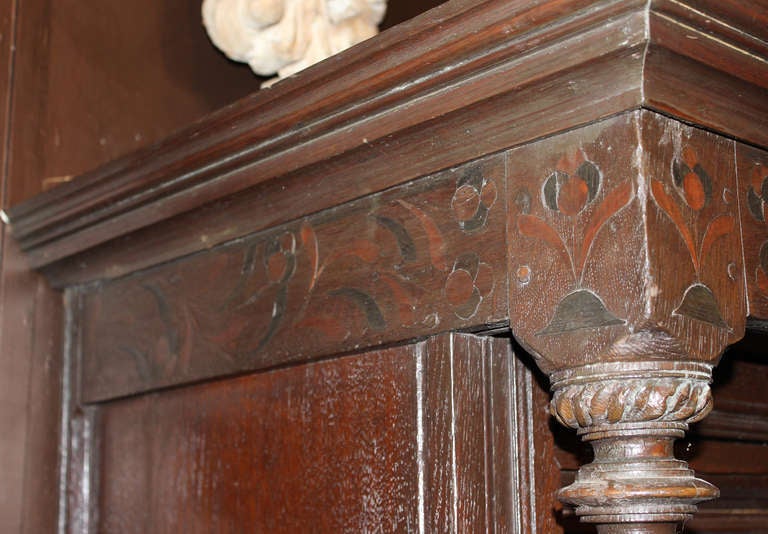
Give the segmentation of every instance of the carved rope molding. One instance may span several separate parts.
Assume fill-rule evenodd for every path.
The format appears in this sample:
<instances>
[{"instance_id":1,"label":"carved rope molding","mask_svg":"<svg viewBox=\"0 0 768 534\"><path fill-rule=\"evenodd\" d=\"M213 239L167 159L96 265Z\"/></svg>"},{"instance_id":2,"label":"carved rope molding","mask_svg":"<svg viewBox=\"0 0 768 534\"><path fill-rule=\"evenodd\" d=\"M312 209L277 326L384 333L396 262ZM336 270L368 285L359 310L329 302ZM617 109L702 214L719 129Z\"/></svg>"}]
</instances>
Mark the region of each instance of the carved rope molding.
<instances>
[{"instance_id":1,"label":"carved rope molding","mask_svg":"<svg viewBox=\"0 0 768 534\"><path fill-rule=\"evenodd\" d=\"M587 439L607 436L617 431L657 426L666 430L685 430L688 424L701 420L711 411L712 399L709 386L711 365L695 363L678 364L669 369L656 362L620 362L594 367L578 368L552 374L553 398L551 404L551 412L563 425L576 429Z\"/></svg>"},{"instance_id":2,"label":"carved rope molding","mask_svg":"<svg viewBox=\"0 0 768 534\"><path fill-rule=\"evenodd\" d=\"M596 459L590 464L581 468L574 483L558 493L560 499L575 506L582 521L593 523L683 523L692 517L697 503L718 497L720 492L713 485L696 478L685 462L673 459L673 441L684 436L689 424L705 417L712 408L712 399L709 386L712 365L695 362L660 362L649 361L597 364L555 373L551 377L554 394L551 406L552 412L560 422L577 430L584 440L591 442Z\"/></svg>"},{"instance_id":3,"label":"carved rope molding","mask_svg":"<svg viewBox=\"0 0 768 534\"><path fill-rule=\"evenodd\" d=\"M509 153L508 206L510 322L517 340L528 349L551 380L553 415L563 424L574 429L594 448L594 461L580 469L574 483L558 492L560 500L574 506L582 521L597 524L600 534L672 534L695 513L697 503L719 496L717 488L695 477L685 462L674 459L673 443L695 422L708 415L713 402L709 388L712 368L726 346L744 335L746 303L741 239L733 141L690 127L648 111L638 111L513 150Z\"/></svg>"},{"instance_id":4,"label":"carved rope molding","mask_svg":"<svg viewBox=\"0 0 768 534\"><path fill-rule=\"evenodd\" d=\"M209 36L213 43L232 60L247 63L255 73L264 76L279 75L268 83L286 77L377 34L377 26L382 20L386 7L386 0L204 0L202 6L203 21Z\"/></svg>"}]
</instances>

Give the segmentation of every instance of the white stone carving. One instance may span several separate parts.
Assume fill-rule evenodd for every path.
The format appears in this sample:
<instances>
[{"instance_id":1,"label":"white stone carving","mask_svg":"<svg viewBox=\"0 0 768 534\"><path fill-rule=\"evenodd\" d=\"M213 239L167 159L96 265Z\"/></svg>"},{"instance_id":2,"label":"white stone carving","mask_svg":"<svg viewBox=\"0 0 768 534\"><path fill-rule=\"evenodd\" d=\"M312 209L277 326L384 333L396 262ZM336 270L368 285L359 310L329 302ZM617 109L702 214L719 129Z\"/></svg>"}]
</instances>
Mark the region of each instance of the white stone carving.
<instances>
[{"instance_id":1,"label":"white stone carving","mask_svg":"<svg viewBox=\"0 0 768 534\"><path fill-rule=\"evenodd\" d=\"M372 36L378 32L377 26L383 17L387 0L204 0L202 6L203 22L213 43L233 60L248 63L254 72L260 75L267 76L277 73L279 79L288 76Z\"/></svg>"}]
</instances>

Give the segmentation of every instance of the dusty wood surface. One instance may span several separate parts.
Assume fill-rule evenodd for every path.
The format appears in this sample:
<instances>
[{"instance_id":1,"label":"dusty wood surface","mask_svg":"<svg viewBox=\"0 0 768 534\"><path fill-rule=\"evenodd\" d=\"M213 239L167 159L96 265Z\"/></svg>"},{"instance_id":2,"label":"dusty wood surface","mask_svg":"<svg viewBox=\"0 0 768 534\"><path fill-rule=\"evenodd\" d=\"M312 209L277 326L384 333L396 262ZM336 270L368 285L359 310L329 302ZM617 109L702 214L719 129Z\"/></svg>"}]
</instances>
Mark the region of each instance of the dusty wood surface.
<instances>
[{"instance_id":1,"label":"dusty wood surface","mask_svg":"<svg viewBox=\"0 0 768 534\"><path fill-rule=\"evenodd\" d=\"M504 158L494 157L261 234L186 260L181 267L174 263L106 286L99 285L85 293L83 313L84 400L93 401L243 371L308 360L378 344L420 337L431 333L493 324L506 319L506 281L503 255L504 169Z\"/></svg>"},{"instance_id":2,"label":"dusty wood surface","mask_svg":"<svg viewBox=\"0 0 768 534\"><path fill-rule=\"evenodd\" d=\"M11 228L33 263L58 287L72 286L73 381L69 386L66 521L70 530L176 529L178 521L220 530L245 520L271 530L317 524L321 530L423 526L436 531L570 529L568 511L554 513L552 461L563 460L563 479L578 469L558 495L602 534L672 533L719 491L674 458L673 441L712 409L709 377L723 350L743 335L748 314L764 319L765 159L766 77L766 7L761 3L569 0L526 2L491 0L448 4L203 120L149 148L118 160L10 210ZM739 407L733 397L701 431L696 466L723 483L732 500L708 509L714 525L754 524L759 515L742 513L749 502L761 503L764 473L731 458L734 453L760 459L761 403ZM509 328L551 377L553 414L593 445L593 460L559 452L544 429L543 394L509 357L505 341L444 332L459 329L490 333ZM265 480L286 482L276 506ZM369 435L384 447L383 464L373 457ZM198 441L213 448L173 455ZM269 515L242 495L272 503ZM45 65L28 79L57 75ZM170 491L180 479L193 492ZM327 517L317 510L342 504ZM391 491L402 478L406 494ZM390 346L361 356L360 349ZM265 474L242 480L242 472Z\"/></svg>"},{"instance_id":3,"label":"dusty wood surface","mask_svg":"<svg viewBox=\"0 0 768 534\"><path fill-rule=\"evenodd\" d=\"M47 265L163 221L170 221L133 242L155 261L163 261L369 193L520 143L644 105L758 143L768 144L752 117L766 115L765 29L755 22L765 18L765 8L754 3L751 20L735 31L729 20L741 24L745 17L741 8L666 2L651 3L649 19L645 1L591 2L579 0L524 3L495 1L480 4L451 2L387 32L265 92L254 95L163 142L99 169L11 211L15 232L37 267ZM147 261L125 252L126 242L111 251L91 251L86 262L48 270L58 284L103 277L148 265ZM279 208L232 224L234 212L245 213L256 198ZM314 189L313 197L297 202L298 186ZM206 230L194 227L201 207L206 206ZM332 201L323 184L335 183ZM401 168L397 174L383 172L393 166ZM712 9L721 19L706 14Z\"/></svg>"},{"instance_id":4,"label":"dusty wood surface","mask_svg":"<svg viewBox=\"0 0 768 534\"><path fill-rule=\"evenodd\" d=\"M112 532L164 532L181 528L189 532L234 531L241 525L276 532L314 531L413 531L542 532L523 520L519 498L528 498L530 480L508 476L512 464L540 460L515 433L528 427L530 416L521 419L513 404L533 394L530 374L512 356L506 341L464 335L444 335L427 342L348 357L111 403L102 409L98 425L101 432L98 530ZM509 395L511 386L520 396Z\"/></svg>"}]
</instances>

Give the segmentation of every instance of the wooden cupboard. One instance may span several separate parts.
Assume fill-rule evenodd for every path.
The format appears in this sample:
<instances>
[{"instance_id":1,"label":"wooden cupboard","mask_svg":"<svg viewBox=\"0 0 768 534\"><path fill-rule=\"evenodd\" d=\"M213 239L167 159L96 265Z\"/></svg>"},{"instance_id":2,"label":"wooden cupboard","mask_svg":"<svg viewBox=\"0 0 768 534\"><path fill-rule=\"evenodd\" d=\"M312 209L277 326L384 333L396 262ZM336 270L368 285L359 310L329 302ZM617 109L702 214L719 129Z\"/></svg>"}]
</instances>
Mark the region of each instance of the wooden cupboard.
<instances>
[{"instance_id":1,"label":"wooden cupboard","mask_svg":"<svg viewBox=\"0 0 768 534\"><path fill-rule=\"evenodd\" d=\"M36 441L61 467L28 506L47 495L60 530L77 532L573 532L597 528L600 533L670 533L687 521L691 532L761 532L766 521L768 441L764 321L768 316L768 60L767 7L760 2L543 0L467 2L453 0L280 83L246 97L145 148L116 159L6 210L13 238L51 287L39 282L38 319L53 361L45 393L61 407L61 428ZM711 389L709 372L730 345Z\"/></svg>"}]
</instances>

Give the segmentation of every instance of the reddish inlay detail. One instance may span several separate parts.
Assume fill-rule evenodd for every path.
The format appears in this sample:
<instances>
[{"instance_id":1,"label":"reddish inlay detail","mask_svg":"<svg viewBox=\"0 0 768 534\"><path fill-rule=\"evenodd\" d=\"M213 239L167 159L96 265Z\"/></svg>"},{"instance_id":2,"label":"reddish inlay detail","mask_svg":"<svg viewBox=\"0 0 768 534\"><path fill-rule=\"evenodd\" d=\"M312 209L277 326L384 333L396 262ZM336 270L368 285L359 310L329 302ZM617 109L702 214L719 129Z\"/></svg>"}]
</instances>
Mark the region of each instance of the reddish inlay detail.
<instances>
[{"instance_id":1,"label":"reddish inlay detail","mask_svg":"<svg viewBox=\"0 0 768 534\"><path fill-rule=\"evenodd\" d=\"M470 273L462 269L451 272L446 281L445 290L446 297L449 303L453 306L457 306L462 304L469 300L472 295L474 288L474 282Z\"/></svg>"},{"instance_id":2,"label":"reddish inlay detail","mask_svg":"<svg viewBox=\"0 0 768 534\"><path fill-rule=\"evenodd\" d=\"M481 194L481 201L486 207L490 209L494 204L497 198L498 194L496 185L494 181L490 180L485 183L482 189Z\"/></svg>"},{"instance_id":3,"label":"reddish inlay detail","mask_svg":"<svg viewBox=\"0 0 768 534\"><path fill-rule=\"evenodd\" d=\"M588 198L588 187L585 181L577 176L571 176L560 188L557 200L558 209L569 216L577 215L585 206Z\"/></svg>"},{"instance_id":4,"label":"reddish inlay detail","mask_svg":"<svg viewBox=\"0 0 768 534\"><path fill-rule=\"evenodd\" d=\"M494 181L484 176L481 167L474 167L469 169L458 178L455 191L451 201L451 207L455 217L461 229L466 232L480 231L485 226L489 212L497 198L498 192Z\"/></svg>"},{"instance_id":5,"label":"reddish inlay detail","mask_svg":"<svg viewBox=\"0 0 768 534\"><path fill-rule=\"evenodd\" d=\"M701 210L705 206L706 200L706 196L704 186L699 176L694 172L688 172L683 179L683 188L685 195L685 199L688 205L693 209L697 211Z\"/></svg>"},{"instance_id":6,"label":"reddish inlay detail","mask_svg":"<svg viewBox=\"0 0 768 534\"><path fill-rule=\"evenodd\" d=\"M473 218L479 206L481 196L473 186L466 184L457 189L453 197L451 206L458 221L467 221Z\"/></svg>"},{"instance_id":7,"label":"reddish inlay detail","mask_svg":"<svg viewBox=\"0 0 768 534\"><path fill-rule=\"evenodd\" d=\"M522 283L526 283L530 281L531 275L531 271L528 265L524 265L519 267L516 273L518 280Z\"/></svg>"},{"instance_id":8,"label":"reddish inlay detail","mask_svg":"<svg viewBox=\"0 0 768 534\"><path fill-rule=\"evenodd\" d=\"M485 263L480 263L477 270L477 274L474 281L475 286L482 296L490 293L493 288L494 280L493 271L489 265Z\"/></svg>"},{"instance_id":9,"label":"reddish inlay detail","mask_svg":"<svg viewBox=\"0 0 768 534\"><path fill-rule=\"evenodd\" d=\"M699 266L699 261L693 237L687 225L680 209L666 189L662 182L658 180L652 180L651 185L652 195L657 204L663 210L676 226L688 249L694 265L694 269L698 272Z\"/></svg>"},{"instance_id":10,"label":"reddish inlay detail","mask_svg":"<svg viewBox=\"0 0 768 534\"><path fill-rule=\"evenodd\" d=\"M682 156L684 161L690 168L694 168L698 162L698 158L696 153L691 146L685 146L682 151Z\"/></svg>"},{"instance_id":11,"label":"reddish inlay detail","mask_svg":"<svg viewBox=\"0 0 768 534\"><path fill-rule=\"evenodd\" d=\"M267 260L267 272L269 280L273 282L278 282L283 278L286 272L287 264L287 258L283 252L278 252L271 255Z\"/></svg>"},{"instance_id":12,"label":"reddish inlay detail","mask_svg":"<svg viewBox=\"0 0 768 534\"><path fill-rule=\"evenodd\" d=\"M580 224L584 226L583 238L580 243L574 243L570 246L566 245L566 241L550 222L540 217L529 214L524 210L517 218L517 226L521 235L539 239L558 252L563 262L570 266L576 286L580 287L585 265L593 243L600 231L608 220L630 203L633 197L633 186L631 181L624 181L609 191L600 199L602 176L598 167L584 157L580 150L573 155L561 160L556 171L551 173L544 181L542 188L542 200L545 207L567 216L574 228ZM591 209L585 212L586 205L591 205ZM565 171L570 171L575 167L572 175Z\"/></svg>"},{"instance_id":13,"label":"reddish inlay detail","mask_svg":"<svg viewBox=\"0 0 768 534\"><path fill-rule=\"evenodd\" d=\"M768 295L768 276L766 273L759 269L756 276L757 285L761 292Z\"/></svg>"},{"instance_id":14,"label":"reddish inlay detail","mask_svg":"<svg viewBox=\"0 0 768 534\"><path fill-rule=\"evenodd\" d=\"M688 206L696 212L700 211L712 200L713 190L713 183L711 178L704 168L700 165L695 151L690 147L686 146L682 151L681 157L672 160L672 176L674 185Z\"/></svg>"},{"instance_id":15,"label":"reddish inlay detail","mask_svg":"<svg viewBox=\"0 0 768 534\"><path fill-rule=\"evenodd\" d=\"M675 225L679 232L689 252L695 272L700 276L701 261L708 255L714 244L718 239L732 232L736 226L735 218L730 214L722 214L717 216L710 221L700 239L696 238L687 221L705 207L711 198L713 185L708 175L698 163L695 154L689 147L683 150L683 163L678 160L673 161L672 174L674 184L678 189L682 188L685 204L679 203L668 191L666 186L659 180L651 180L651 193L656 203ZM692 209L685 214L683 210ZM693 164L693 171L688 167Z\"/></svg>"}]
</instances>

